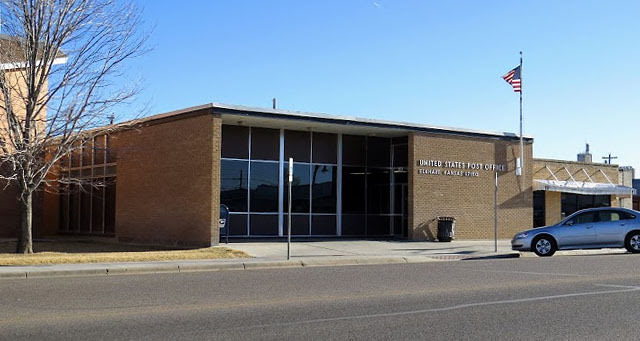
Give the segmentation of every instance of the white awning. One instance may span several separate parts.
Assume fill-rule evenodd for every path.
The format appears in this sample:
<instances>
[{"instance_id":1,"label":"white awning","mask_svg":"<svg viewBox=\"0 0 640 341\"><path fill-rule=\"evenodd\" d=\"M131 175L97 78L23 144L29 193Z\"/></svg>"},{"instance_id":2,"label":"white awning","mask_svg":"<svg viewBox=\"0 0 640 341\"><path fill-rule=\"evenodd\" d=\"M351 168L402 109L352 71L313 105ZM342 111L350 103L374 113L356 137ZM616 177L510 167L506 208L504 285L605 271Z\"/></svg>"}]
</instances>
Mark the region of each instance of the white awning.
<instances>
[{"instance_id":1,"label":"white awning","mask_svg":"<svg viewBox=\"0 0 640 341\"><path fill-rule=\"evenodd\" d=\"M634 194L637 192L634 188L621 185L606 183L583 182L579 181L549 180L534 180L533 190L540 190L589 195L608 195L629 196Z\"/></svg>"}]
</instances>

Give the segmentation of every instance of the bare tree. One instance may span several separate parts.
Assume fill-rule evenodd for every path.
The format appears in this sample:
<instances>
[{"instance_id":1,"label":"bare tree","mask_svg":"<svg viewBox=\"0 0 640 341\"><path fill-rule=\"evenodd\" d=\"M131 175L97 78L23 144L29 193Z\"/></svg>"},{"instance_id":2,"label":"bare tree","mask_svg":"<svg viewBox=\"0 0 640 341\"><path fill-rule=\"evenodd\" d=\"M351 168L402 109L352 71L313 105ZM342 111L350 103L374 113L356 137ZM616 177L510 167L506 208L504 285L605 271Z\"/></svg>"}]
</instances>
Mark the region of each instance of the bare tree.
<instances>
[{"instance_id":1,"label":"bare tree","mask_svg":"<svg viewBox=\"0 0 640 341\"><path fill-rule=\"evenodd\" d=\"M17 253L32 253L33 193L54 184L59 178L51 176L60 160L81 146L82 140L105 133L108 116L116 106L126 102L136 94L136 87L124 82L126 61L143 53L147 35L140 33L141 20L140 13L134 5L124 0L0 0L2 12L2 35L0 39L0 166L0 178L18 189L21 212L21 231L18 237Z\"/></svg>"}]
</instances>

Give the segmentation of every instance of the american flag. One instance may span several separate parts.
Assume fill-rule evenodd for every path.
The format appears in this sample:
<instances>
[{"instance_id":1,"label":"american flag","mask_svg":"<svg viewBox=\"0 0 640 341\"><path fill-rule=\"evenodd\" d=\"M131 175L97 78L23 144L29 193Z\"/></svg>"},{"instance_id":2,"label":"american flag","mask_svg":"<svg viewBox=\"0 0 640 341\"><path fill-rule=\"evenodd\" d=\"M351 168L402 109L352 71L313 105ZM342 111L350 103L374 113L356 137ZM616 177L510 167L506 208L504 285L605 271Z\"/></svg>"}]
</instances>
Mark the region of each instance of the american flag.
<instances>
[{"instance_id":1,"label":"american flag","mask_svg":"<svg viewBox=\"0 0 640 341\"><path fill-rule=\"evenodd\" d=\"M507 83L511 84L514 90L514 92L521 92L521 66L517 66L517 67L511 70L506 74L502 77Z\"/></svg>"}]
</instances>

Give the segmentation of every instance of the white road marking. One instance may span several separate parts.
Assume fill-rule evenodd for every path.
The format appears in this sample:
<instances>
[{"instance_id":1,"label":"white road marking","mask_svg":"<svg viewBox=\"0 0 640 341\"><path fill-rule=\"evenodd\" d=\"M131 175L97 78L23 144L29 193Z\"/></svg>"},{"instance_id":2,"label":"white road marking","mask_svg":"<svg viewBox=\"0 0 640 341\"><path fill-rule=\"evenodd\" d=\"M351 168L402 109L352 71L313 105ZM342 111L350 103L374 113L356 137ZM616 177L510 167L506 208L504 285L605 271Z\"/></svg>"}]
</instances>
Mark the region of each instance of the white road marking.
<instances>
[{"instance_id":1,"label":"white road marking","mask_svg":"<svg viewBox=\"0 0 640 341\"><path fill-rule=\"evenodd\" d=\"M557 273L535 272L517 271L497 270L472 270L470 271L482 272L503 273L527 274L530 275L542 275L557 276L578 277L588 277L589 275L578 274L562 273Z\"/></svg>"},{"instance_id":2,"label":"white road marking","mask_svg":"<svg viewBox=\"0 0 640 341\"><path fill-rule=\"evenodd\" d=\"M367 319L385 317L393 317L429 313L450 311L484 306L499 305L550 300L567 298L585 296L590 296L614 294L637 291L640 291L640 286L629 286L609 284L595 284L595 286L604 287L617 288L614 290L607 290L580 292L574 293L544 296L531 297L527 298L481 302L454 305L446 307L425 309L375 314L355 315L329 318L266 324L241 327L237 329L258 328L279 327L306 324L332 322L360 319Z\"/></svg>"}]
</instances>

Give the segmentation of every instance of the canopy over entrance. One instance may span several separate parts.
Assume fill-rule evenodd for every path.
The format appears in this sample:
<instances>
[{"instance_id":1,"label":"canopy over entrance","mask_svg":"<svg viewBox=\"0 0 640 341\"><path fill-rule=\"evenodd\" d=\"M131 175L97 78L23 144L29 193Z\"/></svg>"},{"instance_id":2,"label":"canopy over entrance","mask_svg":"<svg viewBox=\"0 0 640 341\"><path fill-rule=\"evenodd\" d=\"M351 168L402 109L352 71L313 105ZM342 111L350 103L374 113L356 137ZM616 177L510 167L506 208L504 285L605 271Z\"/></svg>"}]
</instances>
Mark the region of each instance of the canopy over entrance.
<instances>
[{"instance_id":1,"label":"canopy over entrance","mask_svg":"<svg viewBox=\"0 0 640 341\"><path fill-rule=\"evenodd\" d=\"M539 190L560 192L569 193L589 195L606 195L629 196L634 195L636 190L634 188L610 183L605 183L587 182L568 180L541 180L535 179L533 186L533 190Z\"/></svg>"}]
</instances>

